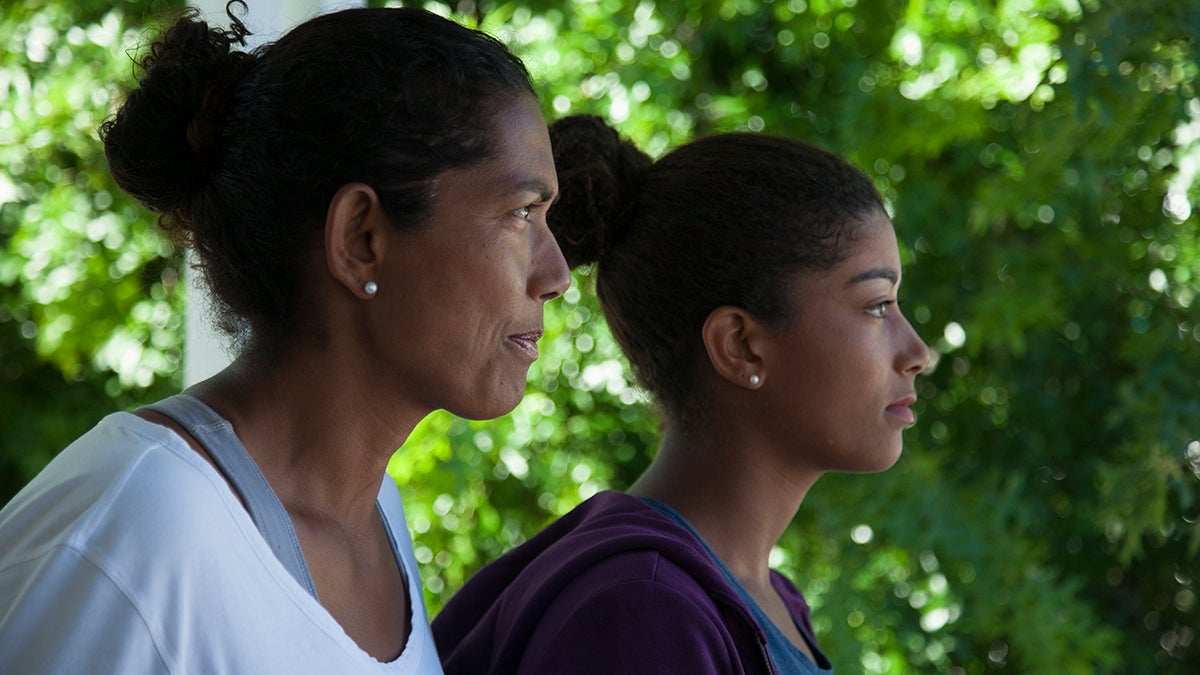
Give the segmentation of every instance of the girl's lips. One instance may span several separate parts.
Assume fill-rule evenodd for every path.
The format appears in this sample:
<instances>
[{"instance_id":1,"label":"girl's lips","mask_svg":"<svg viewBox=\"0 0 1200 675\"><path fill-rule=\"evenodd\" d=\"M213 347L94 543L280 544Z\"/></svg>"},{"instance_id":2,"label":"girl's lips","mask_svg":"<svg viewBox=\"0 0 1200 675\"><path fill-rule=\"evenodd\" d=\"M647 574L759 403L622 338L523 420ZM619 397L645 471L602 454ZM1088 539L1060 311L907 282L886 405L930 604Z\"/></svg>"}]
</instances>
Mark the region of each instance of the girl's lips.
<instances>
[{"instance_id":1,"label":"girl's lips","mask_svg":"<svg viewBox=\"0 0 1200 675\"><path fill-rule=\"evenodd\" d=\"M509 335L508 340L524 353L532 360L536 360L538 356L538 349L537 342L542 336L543 332L539 330L515 335Z\"/></svg>"},{"instance_id":2,"label":"girl's lips","mask_svg":"<svg viewBox=\"0 0 1200 675\"><path fill-rule=\"evenodd\" d=\"M910 407L916 400L916 396L911 394L886 407L887 413L903 422L905 426L911 425L915 423L915 416Z\"/></svg>"}]
</instances>

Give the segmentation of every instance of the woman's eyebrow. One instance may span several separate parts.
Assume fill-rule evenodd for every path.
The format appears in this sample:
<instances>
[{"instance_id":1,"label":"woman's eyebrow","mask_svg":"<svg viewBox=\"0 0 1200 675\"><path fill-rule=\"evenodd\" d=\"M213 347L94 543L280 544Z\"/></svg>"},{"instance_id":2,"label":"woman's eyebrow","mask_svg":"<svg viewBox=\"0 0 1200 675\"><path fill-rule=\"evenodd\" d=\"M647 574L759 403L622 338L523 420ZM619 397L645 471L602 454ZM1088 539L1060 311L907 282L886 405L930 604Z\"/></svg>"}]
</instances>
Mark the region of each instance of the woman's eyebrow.
<instances>
[{"instance_id":1,"label":"woman's eyebrow","mask_svg":"<svg viewBox=\"0 0 1200 675\"><path fill-rule=\"evenodd\" d=\"M512 193L525 192L533 192L539 195L542 201L547 201L556 196L556 191L544 182L538 179L526 179L519 181L513 185L511 191Z\"/></svg>"},{"instance_id":2,"label":"woman's eyebrow","mask_svg":"<svg viewBox=\"0 0 1200 675\"><path fill-rule=\"evenodd\" d=\"M843 287L848 287L866 281L878 279L883 279L889 281L894 285L898 282L899 278L898 272L890 268L879 267L867 270L854 276L845 283Z\"/></svg>"}]
</instances>

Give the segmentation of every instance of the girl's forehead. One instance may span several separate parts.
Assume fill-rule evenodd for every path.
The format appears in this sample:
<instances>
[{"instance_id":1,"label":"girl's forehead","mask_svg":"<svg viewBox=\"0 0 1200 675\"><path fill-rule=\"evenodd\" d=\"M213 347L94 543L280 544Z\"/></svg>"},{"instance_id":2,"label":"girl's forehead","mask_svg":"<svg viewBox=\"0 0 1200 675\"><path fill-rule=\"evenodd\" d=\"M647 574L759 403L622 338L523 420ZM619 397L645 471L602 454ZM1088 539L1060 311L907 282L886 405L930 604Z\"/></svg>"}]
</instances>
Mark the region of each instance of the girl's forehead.
<instances>
[{"instance_id":1,"label":"girl's forehead","mask_svg":"<svg viewBox=\"0 0 1200 675\"><path fill-rule=\"evenodd\" d=\"M891 269L893 282L898 281L900 272L900 258L897 238L890 221L883 215L878 219L870 220L857 227L853 239L847 242L846 254L841 263L834 268L849 281L876 269Z\"/></svg>"},{"instance_id":2,"label":"girl's forehead","mask_svg":"<svg viewBox=\"0 0 1200 675\"><path fill-rule=\"evenodd\" d=\"M845 229L840 243L841 253L840 260L830 267L797 274L797 288L800 292L821 290L825 293L858 287L867 282L884 283L894 286L899 284L901 276L901 264L897 239L890 221L884 214L864 218Z\"/></svg>"}]
</instances>

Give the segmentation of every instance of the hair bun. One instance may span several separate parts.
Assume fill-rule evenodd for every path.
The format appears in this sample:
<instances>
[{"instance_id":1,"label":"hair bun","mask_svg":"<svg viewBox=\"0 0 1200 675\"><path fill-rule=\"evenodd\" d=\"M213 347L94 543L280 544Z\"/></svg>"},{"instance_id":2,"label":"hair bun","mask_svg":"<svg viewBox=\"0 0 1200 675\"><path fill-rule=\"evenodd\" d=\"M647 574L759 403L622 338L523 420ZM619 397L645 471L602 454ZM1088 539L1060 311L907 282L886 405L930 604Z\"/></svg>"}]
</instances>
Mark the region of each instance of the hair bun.
<instances>
[{"instance_id":1,"label":"hair bun","mask_svg":"<svg viewBox=\"0 0 1200 675\"><path fill-rule=\"evenodd\" d=\"M187 207L198 190L203 187L219 159L221 127L233 85L242 78L254 56L230 50L233 44L243 44L247 32L243 24L230 14L234 26L229 32L211 27L196 18L196 11L189 11L153 44L138 66L145 72L136 90L132 91L114 117L105 122L100 129L112 175L119 186L153 211L187 222Z\"/></svg>"},{"instance_id":2,"label":"hair bun","mask_svg":"<svg viewBox=\"0 0 1200 675\"><path fill-rule=\"evenodd\" d=\"M549 131L559 180L560 196L549 212L548 220L569 265L573 267L602 259L621 239L641 176L653 163L652 159L630 142L620 138L619 134L601 118L593 115L573 115L550 124Z\"/></svg>"}]
</instances>

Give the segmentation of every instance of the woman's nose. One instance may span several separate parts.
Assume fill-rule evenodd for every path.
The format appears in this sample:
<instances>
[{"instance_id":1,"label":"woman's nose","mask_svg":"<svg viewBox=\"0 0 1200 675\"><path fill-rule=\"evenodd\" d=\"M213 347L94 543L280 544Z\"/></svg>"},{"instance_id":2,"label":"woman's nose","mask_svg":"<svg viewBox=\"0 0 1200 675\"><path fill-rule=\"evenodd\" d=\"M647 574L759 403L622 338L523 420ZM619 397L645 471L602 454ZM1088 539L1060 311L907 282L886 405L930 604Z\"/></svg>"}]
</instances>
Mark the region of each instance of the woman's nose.
<instances>
[{"instance_id":1,"label":"woman's nose","mask_svg":"<svg viewBox=\"0 0 1200 675\"><path fill-rule=\"evenodd\" d=\"M535 253L535 266L533 277L533 294L544 302L551 300L561 295L569 288L571 281L570 270L556 240L547 227L543 227L543 234L538 249Z\"/></svg>"}]
</instances>

